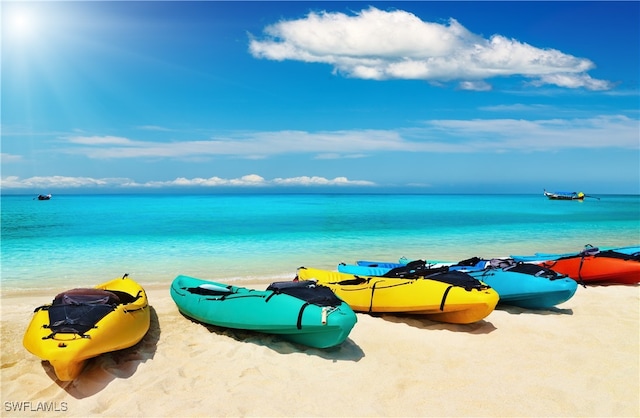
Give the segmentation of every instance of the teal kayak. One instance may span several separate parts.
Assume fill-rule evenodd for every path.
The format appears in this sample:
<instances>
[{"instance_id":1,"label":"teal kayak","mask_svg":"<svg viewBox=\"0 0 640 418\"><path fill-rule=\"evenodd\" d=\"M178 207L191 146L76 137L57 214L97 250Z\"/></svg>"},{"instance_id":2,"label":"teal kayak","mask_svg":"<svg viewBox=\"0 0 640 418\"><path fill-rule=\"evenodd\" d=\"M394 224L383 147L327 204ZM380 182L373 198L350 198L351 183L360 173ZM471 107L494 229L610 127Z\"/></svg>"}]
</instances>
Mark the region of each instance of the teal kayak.
<instances>
[{"instance_id":1,"label":"teal kayak","mask_svg":"<svg viewBox=\"0 0 640 418\"><path fill-rule=\"evenodd\" d=\"M578 284L575 280L559 274L547 268L531 264L517 263L513 260L505 259L484 260L476 257L472 259L462 261L457 264L449 263L448 268L452 270L464 272L494 289L500 295L500 304L516 306L529 309L547 309L567 301L575 294ZM386 271L394 271L391 269L401 269L408 265L401 263L358 261L356 265L348 265L342 264L338 266L339 271L352 274L365 275L369 272L384 275ZM421 270L414 264L411 271Z\"/></svg>"},{"instance_id":2,"label":"teal kayak","mask_svg":"<svg viewBox=\"0 0 640 418\"><path fill-rule=\"evenodd\" d=\"M180 275L173 280L170 290L172 298L181 312L185 315L203 323L227 328L249 330L278 335L289 341L317 348L327 348L341 344L347 337L357 321L356 315L351 308L334 294L329 288L319 285L312 281L274 282L264 291L223 284L186 276Z\"/></svg>"}]
</instances>

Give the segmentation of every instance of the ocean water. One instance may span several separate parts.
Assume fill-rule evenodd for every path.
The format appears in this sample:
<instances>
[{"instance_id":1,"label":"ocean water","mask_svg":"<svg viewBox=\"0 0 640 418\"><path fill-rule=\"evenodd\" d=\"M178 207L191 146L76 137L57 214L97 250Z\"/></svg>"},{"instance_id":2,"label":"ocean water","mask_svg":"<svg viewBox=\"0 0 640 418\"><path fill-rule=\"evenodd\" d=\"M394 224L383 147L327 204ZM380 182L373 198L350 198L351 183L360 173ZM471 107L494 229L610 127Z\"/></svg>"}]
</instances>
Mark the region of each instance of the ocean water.
<instances>
[{"instance_id":1,"label":"ocean water","mask_svg":"<svg viewBox=\"0 0 640 418\"><path fill-rule=\"evenodd\" d=\"M455 261L474 256L489 257L540 252L577 252L587 244L604 247L638 245L640 241L640 195L605 195L583 201L551 201L541 195L365 195L319 194L284 195L256 194L252 195L54 195L50 201L39 201L30 196L1 196L1 253L0 282L4 290L55 289L94 285L127 273L143 284L169 284L177 274L183 274L220 281L292 280L299 265L335 270L337 263L368 259L395 261L400 257Z\"/></svg>"}]
</instances>

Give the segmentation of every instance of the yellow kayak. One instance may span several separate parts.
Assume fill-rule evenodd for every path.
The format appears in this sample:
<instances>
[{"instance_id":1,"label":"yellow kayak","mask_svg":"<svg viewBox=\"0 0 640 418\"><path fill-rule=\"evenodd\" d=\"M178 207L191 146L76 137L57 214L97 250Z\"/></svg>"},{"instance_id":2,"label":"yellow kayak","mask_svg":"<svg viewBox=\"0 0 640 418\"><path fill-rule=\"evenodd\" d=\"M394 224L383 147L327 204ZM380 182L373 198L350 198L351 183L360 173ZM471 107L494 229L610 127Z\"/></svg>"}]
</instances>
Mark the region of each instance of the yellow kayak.
<instances>
[{"instance_id":1,"label":"yellow kayak","mask_svg":"<svg viewBox=\"0 0 640 418\"><path fill-rule=\"evenodd\" d=\"M52 303L37 308L23 338L23 345L28 351L51 364L59 380L64 381L74 380L81 372L87 360L104 353L131 347L140 341L148 331L150 324L150 310L146 294L143 288L125 275L123 278L113 280L92 288L82 289L74 289L58 294Z\"/></svg>"},{"instance_id":2,"label":"yellow kayak","mask_svg":"<svg viewBox=\"0 0 640 418\"><path fill-rule=\"evenodd\" d=\"M434 275L427 279L423 278L415 279L376 277L366 277L331 271L301 267L298 271L298 279L303 280L315 280L331 289L355 311L373 313L400 313L424 315L435 321L462 324L472 323L483 319L493 311L499 299L498 293L486 285L474 279L470 283L478 283L470 286L468 276L462 279L466 284L456 284L456 280L461 277L457 272L444 272L440 275Z\"/></svg>"}]
</instances>

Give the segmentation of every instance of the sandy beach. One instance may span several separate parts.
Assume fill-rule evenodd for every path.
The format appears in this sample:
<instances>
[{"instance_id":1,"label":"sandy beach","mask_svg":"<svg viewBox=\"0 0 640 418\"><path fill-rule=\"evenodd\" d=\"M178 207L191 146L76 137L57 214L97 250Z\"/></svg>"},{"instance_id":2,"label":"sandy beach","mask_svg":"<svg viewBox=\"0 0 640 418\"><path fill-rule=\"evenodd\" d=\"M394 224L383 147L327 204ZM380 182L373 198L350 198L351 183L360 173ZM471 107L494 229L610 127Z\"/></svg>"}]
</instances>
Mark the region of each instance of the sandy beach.
<instances>
[{"instance_id":1,"label":"sandy beach","mask_svg":"<svg viewBox=\"0 0 640 418\"><path fill-rule=\"evenodd\" d=\"M358 322L343 345L327 350L314 349L289 343L274 336L206 327L181 316L171 298L166 286L146 288L152 308L151 329L137 346L91 360L81 376L73 382L57 382L50 367L22 348L22 337L35 306L52 301L52 294L2 294L2 417L53 416L417 416L640 416L640 288L636 286L580 287L572 299L552 310L534 311L501 306L484 320L467 326L438 323L418 317L358 314ZM265 288L266 283L251 283L246 287Z\"/></svg>"}]
</instances>

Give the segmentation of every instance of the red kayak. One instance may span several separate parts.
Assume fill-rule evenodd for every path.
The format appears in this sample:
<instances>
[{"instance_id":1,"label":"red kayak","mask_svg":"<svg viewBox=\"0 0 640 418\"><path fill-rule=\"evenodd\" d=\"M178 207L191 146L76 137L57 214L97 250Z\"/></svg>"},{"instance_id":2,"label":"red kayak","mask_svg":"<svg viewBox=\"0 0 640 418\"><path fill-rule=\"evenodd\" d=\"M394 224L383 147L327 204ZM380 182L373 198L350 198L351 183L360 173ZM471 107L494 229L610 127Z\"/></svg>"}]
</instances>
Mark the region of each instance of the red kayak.
<instances>
[{"instance_id":1,"label":"red kayak","mask_svg":"<svg viewBox=\"0 0 640 418\"><path fill-rule=\"evenodd\" d=\"M581 283L588 284L635 284L640 282L640 257L637 255L631 255L609 250L607 251L593 251L589 252L585 251L575 255L563 257L553 260L549 260L539 263L539 265L549 268L557 272L568 276Z\"/></svg>"}]
</instances>

